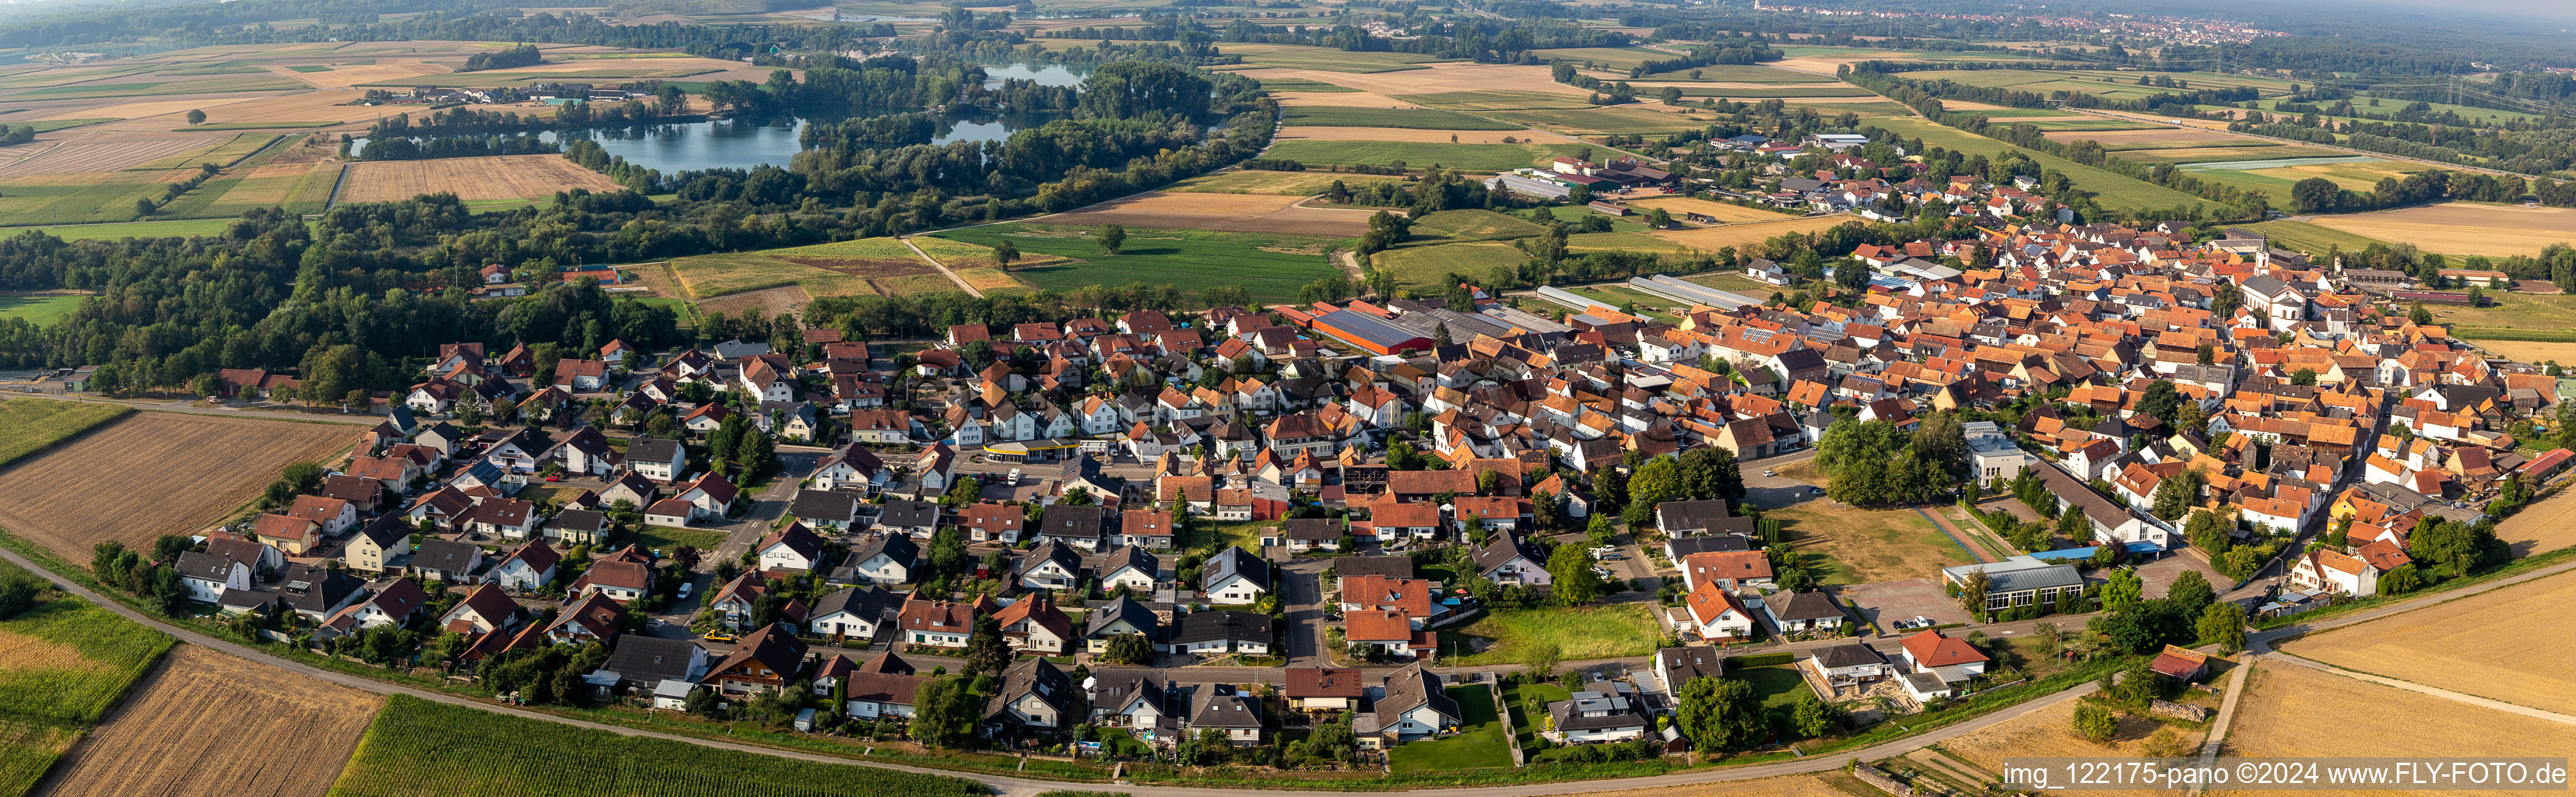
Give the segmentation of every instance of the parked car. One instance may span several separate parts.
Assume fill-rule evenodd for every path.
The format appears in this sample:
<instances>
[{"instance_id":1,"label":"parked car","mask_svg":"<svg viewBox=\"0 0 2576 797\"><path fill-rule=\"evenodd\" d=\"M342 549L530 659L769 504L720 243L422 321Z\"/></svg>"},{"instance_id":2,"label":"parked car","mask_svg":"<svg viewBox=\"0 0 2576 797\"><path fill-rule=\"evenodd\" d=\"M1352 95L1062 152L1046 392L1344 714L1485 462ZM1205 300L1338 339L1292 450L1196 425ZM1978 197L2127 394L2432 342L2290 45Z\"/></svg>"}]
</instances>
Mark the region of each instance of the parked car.
<instances>
[{"instance_id":1,"label":"parked car","mask_svg":"<svg viewBox=\"0 0 2576 797\"><path fill-rule=\"evenodd\" d=\"M1775 470L1767 469L1762 472L1763 477L1776 477L1777 475Z\"/></svg>"},{"instance_id":2,"label":"parked car","mask_svg":"<svg viewBox=\"0 0 2576 797\"><path fill-rule=\"evenodd\" d=\"M694 582L683 582L678 588L676 594L676 599L682 601L688 600L692 593L694 586Z\"/></svg>"}]
</instances>

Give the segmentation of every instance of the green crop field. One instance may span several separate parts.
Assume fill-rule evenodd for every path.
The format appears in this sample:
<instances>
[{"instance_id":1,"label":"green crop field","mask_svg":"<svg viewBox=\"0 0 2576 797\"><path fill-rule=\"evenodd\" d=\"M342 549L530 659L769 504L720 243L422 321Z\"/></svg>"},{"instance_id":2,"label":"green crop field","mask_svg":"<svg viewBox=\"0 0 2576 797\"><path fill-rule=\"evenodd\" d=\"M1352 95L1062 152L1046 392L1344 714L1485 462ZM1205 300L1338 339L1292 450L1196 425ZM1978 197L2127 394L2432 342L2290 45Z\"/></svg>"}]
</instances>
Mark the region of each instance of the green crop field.
<instances>
[{"instance_id":1,"label":"green crop field","mask_svg":"<svg viewBox=\"0 0 2576 797\"><path fill-rule=\"evenodd\" d=\"M19 650L9 669L0 670L0 795L27 794L70 746L120 699L133 682L149 671L176 640L81 599L48 590L39 592L37 603L14 616L0 620L0 638ZM25 399L0 403L0 433L13 428L18 421L10 416ZM0 578L28 578L26 570L0 561Z\"/></svg>"},{"instance_id":2,"label":"green crop field","mask_svg":"<svg viewBox=\"0 0 2576 797\"><path fill-rule=\"evenodd\" d=\"M1299 126L1369 127L1444 130L1515 130L1521 126L1463 113L1429 109L1407 109L1324 106L1295 106L1283 109L1282 126Z\"/></svg>"},{"instance_id":3,"label":"green crop field","mask_svg":"<svg viewBox=\"0 0 2576 797\"><path fill-rule=\"evenodd\" d=\"M1361 165L1386 166L1401 162L1408 168L1423 168L1435 165L1471 171L1496 172L1534 166L1558 156L1571 156L1587 146L1572 144L1458 144L1423 142L1289 140L1276 143L1265 157L1297 161L1310 165Z\"/></svg>"},{"instance_id":4,"label":"green crop field","mask_svg":"<svg viewBox=\"0 0 2576 797\"><path fill-rule=\"evenodd\" d=\"M303 73L312 73L333 71L332 67L324 65L293 65L286 67L288 70Z\"/></svg>"},{"instance_id":5,"label":"green crop field","mask_svg":"<svg viewBox=\"0 0 2576 797\"><path fill-rule=\"evenodd\" d=\"M1497 241L1473 241L1391 249L1375 253L1372 261L1376 268L1393 271L1401 287L1432 288L1442 285L1446 274L1454 273L1482 279L1495 266L1516 266L1528 260L1530 256L1511 244Z\"/></svg>"},{"instance_id":6,"label":"green crop field","mask_svg":"<svg viewBox=\"0 0 2576 797\"><path fill-rule=\"evenodd\" d=\"M2106 131L2164 129L2163 125L2154 125L2130 120L2089 118L2085 119L2051 120L2017 122L2044 131Z\"/></svg>"},{"instance_id":7,"label":"green crop field","mask_svg":"<svg viewBox=\"0 0 2576 797\"><path fill-rule=\"evenodd\" d=\"M17 297L0 297L0 318L21 318L41 327L70 314L79 304L81 296L21 296ZM0 434L5 434L6 430L0 430Z\"/></svg>"},{"instance_id":8,"label":"green crop field","mask_svg":"<svg viewBox=\"0 0 2576 797\"><path fill-rule=\"evenodd\" d=\"M156 217L187 219L204 218L230 220L253 208L277 206L298 213L320 212L327 201L338 172L337 168L323 167L296 174L261 176L225 176L211 180L156 211Z\"/></svg>"},{"instance_id":9,"label":"green crop field","mask_svg":"<svg viewBox=\"0 0 2576 797\"><path fill-rule=\"evenodd\" d=\"M1315 195L1327 192L1332 183L1338 181L1353 189L1368 183L1396 181L1402 179L1391 175L1367 175L1348 173L1310 171L1290 172L1238 169L1217 172L1192 178L1167 186L1164 190L1174 192L1291 195Z\"/></svg>"},{"instance_id":10,"label":"green crop field","mask_svg":"<svg viewBox=\"0 0 2576 797\"><path fill-rule=\"evenodd\" d=\"M664 739L630 736L396 695L387 701L329 794L335 797L408 797L437 795L504 794L532 796L616 794L634 797L674 797L848 795L859 797L983 797L991 790L963 778L902 772L853 764L832 764L719 749ZM581 766L566 766L565 751L579 751Z\"/></svg>"},{"instance_id":11,"label":"green crop field","mask_svg":"<svg viewBox=\"0 0 2576 797\"><path fill-rule=\"evenodd\" d=\"M2244 226L2270 237L2275 246L2321 255L2332 248L2348 251L2364 249L2373 244L2386 243L2368 237L2302 221L2279 220L2261 222Z\"/></svg>"},{"instance_id":12,"label":"green crop field","mask_svg":"<svg viewBox=\"0 0 2576 797\"><path fill-rule=\"evenodd\" d=\"M220 234L232 220L231 218L201 219L0 228L0 234L13 235L26 230L38 230L65 240L114 240L132 237L146 238L208 236Z\"/></svg>"},{"instance_id":13,"label":"green crop field","mask_svg":"<svg viewBox=\"0 0 2576 797\"><path fill-rule=\"evenodd\" d=\"M1300 235L1131 228L1118 255L1102 254L1090 229L1023 223L1009 223L941 232L934 236L988 247L1006 239L1024 253L1064 258L1054 264L1016 268L1011 275L1040 289L1070 290L1097 285L1109 286L1173 284L1192 294L1209 283L1210 265L1222 263L1225 282L1245 288L1256 298L1271 301L1296 300L1305 284L1341 274L1323 253L1342 239Z\"/></svg>"},{"instance_id":14,"label":"green crop field","mask_svg":"<svg viewBox=\"0 0 2576 797\"><path fill-rule=\"evenodd\" d=\"M228 167L272 144L283 136L272 133L240 133L231 139L206 150L161 158L127 169L127 171L157 171L193 167L203 163L212 163L219 167Z\"/></svg>"},{"instance_id":15,"label":"green crop field","mask_svg":"<svg viewBox=\"0 0 2576 797\"><path fill-rule=\"evenodd\" d=\"M2278 206L2290 205L2290 188L2299 181L2311 178L2325 178L2343 188L2363 192L2373 191L2380 180L2404 176L2428 168L2408 162L2375 159L2337 162L2283 163L2274 158L2231 162L2206 162L2188 169L2193 176L2264 193ZM2340 153L2330 153L2335 158L2350 158Z\"/></svg>"},{"instance_id":16,"label":"green crop field","mask_svg":"<svg viewBox=\"0 0 2576 797\"><path fill-rule=\"evenodd\" d=\"M1556 127L1575 132L1611 135L1665 133L1698 130L1710 123L1691 119L1680 114L1653 110L1636 106L1612 106L1590 110L1535 110L1504 113L1504 118L1530 125Z\"/></svg>"},{"instance_id":17,"label":"green crop field","mask_svg":"<svg viewBox=\"0 0 2576 797\"><path fill-rule=\"evenodd\" d=\"M2104 206L2128 210L2165 209L2189 205L2215 210L2217 206L2197 197L2113 172L2081 164L2056 156L2016 147L2001 141L1972 134L1917 118L1899 117L1868 120L1865 124L1880 127L1908 137L1920 137L1926 144L1971 154L1982 154L1992 157L2008 151L2017 152L2046 168L2065 174L2081 189L2092 192Z\"/></svg>"},{"instance_id":18,"label":"green crop field","mask_svg":"<svg viewBox=\"0 0 2576 797\"><path fill-rule=\"evenodd\" d=\"M1593 251L1615 251L1646 252L1662 254L1691 254L1697 251L1680 243L1652 236L1643 232L1615 232L1576 234L1567 238L1567 250L1571 253L1580 253Z\"/></svg>"},{"instance_id":19,"label":"green crop field","mask_svg":"<svg viewBox=\"0 0 2576 797\"><path fill-rule=\"evenodd\" d=\"M1409 95L1394 95L1391 99L1423 106L1462 111L1490 111L1548 109L1579 109L1595 107L1584 96L1549 92L1510 90L1490 90L1486 91L1459 91Z\"/></svg>"},{"instance_id":20,"label":"green crop field","mask_svg":"<svg viewBox=\"0 0 2576 797\"><path fill-rule=\"evenodd\" d=\"M1685 81L1730 82L1783 84L1838 83L1838 79L1833 76L1760 65L1718 64L1643 75L1639 80L1656 81ZM1698 77L1691 77L1692 72L1700 73Z\"/></svg>"},{"instance_id":21,"label":"green crop field","mask_svg":"<svg viewBox=\"0 0 2576 797\"><path fill-rule=\"evenodd\" d=\"M1550 61L1590 62L1608 68L1624 71L1632 69L1649 60L1668 60L1680 57L1673 54L1639 47L1588 47L1584 48L1560 48L1531 50L1530 55Z\"/></svg>"},{"instance_id":22,"label":"green crop field","mask_svg":"<svg viewBox=\"0 0 2576 797\"><path fill-rule=\"evenodd\" d=\"M95 175L92 183L81 185L38 183L0 185L0 226L44 225L69 223L130 221L136 218L136 199L162 199L165 173L117 172Z\"/></svg>"},{"instance_id":23,"label":"green crop field","mask_svg":"<svg viewBox=\"0 0 2576 797\"><path fill-rule=\"evenodd\" d=\"M4 466L126 413L129 409L119 405L35 398L0 399L0 466ZM49 300L70 298L76 304L80 297L44 297Z\"/></svg>"}]
</instances>

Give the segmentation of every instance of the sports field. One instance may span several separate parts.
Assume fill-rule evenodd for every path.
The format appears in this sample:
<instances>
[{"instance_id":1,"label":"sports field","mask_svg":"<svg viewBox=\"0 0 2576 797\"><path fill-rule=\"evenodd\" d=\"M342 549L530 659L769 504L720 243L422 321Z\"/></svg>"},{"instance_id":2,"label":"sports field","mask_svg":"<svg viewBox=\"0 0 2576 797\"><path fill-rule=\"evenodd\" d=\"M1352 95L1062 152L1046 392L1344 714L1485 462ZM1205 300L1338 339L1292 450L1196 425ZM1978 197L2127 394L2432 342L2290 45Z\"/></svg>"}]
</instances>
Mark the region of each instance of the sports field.
<instances>
[{"instance_id":1,"label":"sports field","mask_svg":"<svg viewBox=\"0 0 2576 797\"><path fill-rule=\"evenodd\" d=\"M1020 251L1064 258L1052 264L1017 269L1014 276L1041 289L1071 290L1096 285L1111 286L1172 284L1192 293L1211 283L1211 264L1221 264L1225 283L1240 286L1265 301L1295 300L1306 284L1341 274L1326 258L1326 252L1344 239L1318 236L1177 229L1130 228L1118 254L1103 254L1095 239L1095 228L1025 223L1009 223L941 232L933 236L987 246L1008 240Z\"/></svg>"}]
</instances>

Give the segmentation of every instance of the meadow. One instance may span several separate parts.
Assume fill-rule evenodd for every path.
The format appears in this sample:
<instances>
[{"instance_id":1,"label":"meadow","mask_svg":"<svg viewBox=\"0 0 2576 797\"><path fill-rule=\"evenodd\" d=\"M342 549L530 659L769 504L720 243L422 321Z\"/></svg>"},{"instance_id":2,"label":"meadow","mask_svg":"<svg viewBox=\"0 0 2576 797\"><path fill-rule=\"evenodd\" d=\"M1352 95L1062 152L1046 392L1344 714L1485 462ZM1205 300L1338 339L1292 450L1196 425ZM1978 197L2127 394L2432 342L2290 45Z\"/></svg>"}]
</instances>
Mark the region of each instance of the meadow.
<instances>
[{"instance_id":1,"label":"meadow","mask_svg":"<svg viewBox=\"0 0 2576 797\"><path fill-rule=\"evenodd\" d=\"M67 316L78 307L81 297L76 295L44 295L40 296L0 296L0 318L20 318L40 326L47 324Z\"/></svg>"},{"instance_id":2,"label":"meadow","mask_svg":"<svg viewBox=\"0 0 2576 797\"><path fill-rule=\"evenodd\" d=\"M1558 156L1572 156L1587 146L1573 144L1452 144L1433 142L1398 142L1290 140L1276 143L1266 155L1271 158L1297 161L1310 165L1363 165L1384 166L1402 162L1409 168L1422 168L1437 165L1470 171L1495 172L1534 166Z\"/></svg>"},{"instance_id":3,"label":"meadow","mask_svg":"<svg viewBox=\"0 0 2576 797\"><path fill-rule=\"evenodd\" d=\"M1190 293L1207 284L1211 267L1223 267L1228 283L1245 288L1257 299L1280 301L1297 299L1304 285L1340 274L1324 254L1342 239L1301 235L1130 228L1118 254L1101 253L1091 229L1024 223L1009 223L941 232L931 236L985 246L1009 240L1021 252L1064 258L1052 264L1018 268L1012 275L1040 289L1069 290L1098 285L1173 284Z\"/></svg>"},{"instance_id":4,"label":"meadow","mask_svg":"<svg viewBox=\"0 0 2576 797\"><path fill-rule=\"evenodd\" d=\"M1331 184L1339 180L1349 187L1357 187L1367 183L1394 181L1401 179L1393 176L1311 171L1291 172L1239 169L1217 172L1187 179L1166 187L1166 191L1188 193L1219 193L1311 196L1327 192Z\"/></svg>"},{"instance_id":5,"label":"meadow","mask_svg":"<svg viewBox=\"0 0 2576 797\"><path fill-rule=\"evenodd\" d=\"M1904 117L1866 120L1864 126L1876 126L1911 138L1919 137L1927 144L1970 154L1982 154L1993 157L2009 151L2019 153L2046 168L2065 174L2080 188L2093 193L2104 206L2129 210L2168 209L2180 206L2193 206L2216 211L2217 206L2197 197L2113 172L2081 164L2053 155L2025 149L1918 118Z\"/></svg>"},{"instance_id":6,"label":"meadow","mask_svg":"<svg viewBox=\"0 0 2576 797\"><path fill-rule=\"evenodd\" d=\"M13 234L27 230L36 230L66 240L112 240L133 237L147 238L204 236L220 234L231 222L232 218L199 219L24 227L0 229L0 233Z\"/></svg>"},{"instance_id":7,"label":"meadow","mask_svg":"<svg viewBox=\"0 0 2576 797\"><path fill-rule=\"evenodd\" d=\"M1536 644L1556 644L1564 660L1571 661L1642 656L1651 652L1664 630L1645 604L1621 603L1581 609L1494 610L1469 625L1450 627L1439 632L1445 661L1457 666L1515 663ZM1482 647L1484 652L1464 652Z\"/></svg>"},{"instance_id":8,"label":"meadow","mask_svg":"<svg viewBox=\"0 0 2576 797\"><path fill-rule=\"evenodd\" d=\"M1529 255L1511 244L1497 241L1475 241L1399 248L1378 252L1372 256L1374 267L1393 271L1400 287L1430 288L1441 285L1448 273L1477 276L1490 273L1494 266L1515 266L1529 259Z\"/></svg>"},{"instance_id":9,"label":"meadow","mask_svg":"<svg viewBox=\"0 0 2576 797\"><path fill-rule=\"evenodd\" d=\"M0 794L25 794L88 727L98 722L138 678L147 673L176 640L74 596L48 590L39 594L37 603L13 617L0 619ZM0 561L0 577L26 572L10 563Z\"/></svg>"},{"instance_id":10,"label":"meadow","mask_svg":"<svg viewBox=\"0 0 2576 797\"><path fill-rule=\"evenodd\" d=\"M1463 113L1430 109L1407 109L1318 106L1291 106L1283 110L1282 126L1373 127L1442 130L1517 130L1521 126Z\"/></svg>"},{"instance_id":11,"label":"meadow","mask_svg":"<svg viewBox=\"0 0 2576 797\"><path fill-rule=\"evenodd\" d=\"M1420 69L1422 63L1445 60L1436 56L1391 52L1353 52L1330 48L1293 45L1230 42L1218 44L1219 55L1240 56L1244 64L1251 67L1304 69L1333 72L1370 73Z\"/></svg>"},{"instance_id":12,"label":"meadow","mask_svg":"<svg viewBox=\"0 0 2576 797\"><path fill-rule=\"evenodd\" d=\"M1461 709L1463 726L1460 733L1444 738L1412 742L1396 747L1387 754L1388 766L1395 772L1443 771L1510 767L1512 763L1507 728L1497 714L1494 696L1490 687L1482 683L1448 687L1446 693Z\"/></svg>"},{"instance_id":13,"label":"meadow","mask_svg":"<svg viewBox=\"0 0 2576 797\"><path fill-rule=\"evenodd\" d=\"M841 795L860 797L983 797L990 790L962 778L908 773L851 764L831 764L711 748L678 741L632 736L442 704L397 694L385 703L329 794L335 797L420 797L463 794L572 795L615 794L639 797L790 797ZM580 751L584 766L565 766L564 751Z\"/></svg>"},{"instance_id":14,"label":"meadow","mask_svg":"<svg viewBox=\"0 0 2576 797\"><path fill-rule=\"evenodd\" d=\"M1541 110L1521 111L1504 114L1505 118L1528 125L1562 128L1570 132L1609 135L1666 133L1701 129L1707 122L1690 118L1682 114L1663 112L1635 106L1613 106L1590 110Z\"/></svg>"},{"instance_id":15,"label":"meadow","mask_svg":"<svg viewBox=\"0 0 2576 797\"><path fill-rule=\"evenodd\" d=\"M131 411L122 405L34 398L0 399L0 468ZM45 297L49 299L69 298L76 303L80 297Z\"/></svg>"},{"instance_id":16,"label":"meadow","mask_svg":"<svg viewBox=\"0 0 2576 797\"><path fill-rule=\"evenodd\" d=\"M2408 162L2356 158L2338 154L2314 163L2279 162L2294 153L2284 153L2276 158L2235 161L2207 161L2186 167L2194 176L2261 192L2270 197L2276 207L2290 206L2290 188L2301 180L2320 177L2335 183L2338 187L2364 193L2372 192L2379 180L2402 177L2427 168Z\"/></svg>"},{"instance_id":17,"label":"meadow","mask_svg":"<svg viewBox=\"0 0 2576 797\"><path fill-rule=\"evenodd\" d=\"M2278 220L2261 222L2244 226L2270 237L2274 245L2321 256L2331 249L2348 250L2360 250L2372 244L2385 242L2357 234L2302 221Z\"/></svg>"}]
</instances>

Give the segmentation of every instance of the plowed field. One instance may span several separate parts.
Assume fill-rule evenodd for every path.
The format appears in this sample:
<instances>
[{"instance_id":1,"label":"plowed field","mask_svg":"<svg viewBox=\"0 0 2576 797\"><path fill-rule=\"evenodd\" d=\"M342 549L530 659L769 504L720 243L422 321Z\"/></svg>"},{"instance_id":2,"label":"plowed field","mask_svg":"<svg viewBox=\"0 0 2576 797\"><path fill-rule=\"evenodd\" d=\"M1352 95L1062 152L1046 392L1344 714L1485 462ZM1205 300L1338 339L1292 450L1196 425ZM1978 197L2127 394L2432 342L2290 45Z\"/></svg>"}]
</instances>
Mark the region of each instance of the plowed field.
<instances>
[{"instance_id":1,"label":"plowed field","mask_svg":"<svg viewBox=\"0 0 2576 797\"><path fill-rule=\"evenodd\" d=\"M86 561L95 542L114 539L145 550L159 534L193 534L224 518L258 494L285 464L298 461L326 462L353 442L360 427L336 424L296 423L140 411L97 428L82 437L1 471L0 526L76 560Z\"/></svg>"}]
</instances>

